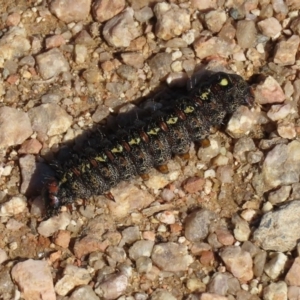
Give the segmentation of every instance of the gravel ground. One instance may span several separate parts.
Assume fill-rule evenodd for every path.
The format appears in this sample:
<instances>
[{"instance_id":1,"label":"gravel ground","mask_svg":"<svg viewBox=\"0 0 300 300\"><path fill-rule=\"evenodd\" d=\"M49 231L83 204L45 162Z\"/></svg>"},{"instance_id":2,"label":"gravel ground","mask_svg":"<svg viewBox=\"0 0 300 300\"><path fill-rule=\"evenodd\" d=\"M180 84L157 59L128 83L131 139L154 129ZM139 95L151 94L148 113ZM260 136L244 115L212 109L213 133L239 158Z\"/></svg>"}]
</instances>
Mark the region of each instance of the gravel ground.
<instances>
[{"instance_id":1,"label":"gravel ground","mask_svg":"<svg viewBox=\"0 0 300 300\"><path fill-rule=\"evenodd\" d=\"M299 0L189 0L166 1L152 0L96 0L8 1L0 0L0 158L0 299L83 299L170 300L174 299L209 300L300 299L300 181L300 129L298 101L300 96L299 58L300 4ZM54 173L48 165L54 158L66 156L68 149L80 149L99 123L113 124L119 113L128 112L138 105L151 105L154 97L170 97L196 80L203 69L236 73L242 76L254 86L255 104L253 108L239 107L225 127L212 133L207 146L192 145L188 162L175 157L168 165L170 172L164 175L153 169L147 182L137 178L129 182L122 182L112 190L115 203L100 195L86 202L81 200L55 217L42 221L44 208L40 193L45 179Z\"/></svg>"}]
</instances>

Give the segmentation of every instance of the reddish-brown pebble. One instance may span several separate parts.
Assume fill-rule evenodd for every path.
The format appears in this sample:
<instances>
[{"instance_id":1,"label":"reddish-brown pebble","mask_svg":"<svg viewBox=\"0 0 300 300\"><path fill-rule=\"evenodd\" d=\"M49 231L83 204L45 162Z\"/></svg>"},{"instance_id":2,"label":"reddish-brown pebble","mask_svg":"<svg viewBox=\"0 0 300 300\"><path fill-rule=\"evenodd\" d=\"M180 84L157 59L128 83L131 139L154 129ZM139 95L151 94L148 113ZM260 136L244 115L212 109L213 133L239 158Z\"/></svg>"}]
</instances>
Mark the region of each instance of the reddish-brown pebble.
<instances>
[{"instance_id":1,"label":"reddish-brown pebble","mask_svg":"<svg viewBox=\"0 0 300 300\"><path fill-rule=\"evenodd\" d=\"M205 180L201 178L197 177L191 177L193 178L189 178L185 183L183 187L186 192L191 193L195 193L203 189L205 182Z\"/></svg>"},{"instance_id":2,"label":"reddish-brown pebble","mask_svg":"<svg viewBox=\"0 0 300 300\"><path fill-rule=\"evenodd\" d=\"M20 154L38 154L42 147L42 144L36 139L29 139L31 140L26 140L21 146L21 147L18 152Z\"/></svg>"},{"instance_id":3,"label":"reddish-brown pebble","mask_svg":"<svg viewBox=\"0 0 300 300\"><path fill-rule=\"evenodd\" d=\"M153 241L155 240L155 233L152 231L145 231L144 233L143 231L142 237L143 235L143 239Z\"/></svg>"},{"instance_id":4,"label":"reddish-brown pebble","mask_svg":"<svg viewBox=\"0 0 300 300\"><path fill-rule=\"evenodd\" d=\"M181 232L182 228L182 225L177 223L173 224L171 224L170 227L172 233L177 233Z\"/></svg>"},{"instance_id":5,"label":"reddish-brown pebble","mask_svg":"<svg viewBox=\"0 0 300 300\"><path fill-rule=\"evenodd\" d=\"M70 237L70 232L66 230L60 230L55 234L54 238L54 242L55 244L64 248L68 248L71 236Z\"/></svg>"},{"instance_id":6,"label":"reddish-brown pebble","mask_svg":"<svg viewBox=\"0 0 300 300\"><path fill-rule=\"evenodd\" d=\"M290 269L287 274L285 278L286 283L289 285L296 286L300 286L300 276L299 278L300 270L300 257L297 257L293 263L292 267Z\"/></svg>"},{"instance_id":7,"label":"reddish-brown pebble","mask_svg":"<svg viewBox=\"0 0 300 300\"><path fill-rule=\"evenodd\" d=\"M107 241L107 240L103 242L96 238L88 236L85 237L75 243L74 248L74 253L76 257L80 258L88 254L96 251L100 251L104 252L105 250L109 245L109 241Z\"/></svg>"},{"instance_id":8,"label":"reddish-brown pebble","mask_svg":"<svg viewBox=\"0 0 300 300\"><path fill-rule=\"evenodd\" d=\"M15 74L12 74L14 75L10 75L7 79L7 82L12 85L17 83L19 80L19 75Z\"/></svg>"},{"instance_id":9,"label":"reddish-brown pebble","mask_svg":"<svg viewBox=\"0 0 300 300\"><path fill-rule=\"evenodd\" d=\"M125 5L125 1L123 0L97 0L93 2L92 7L92 13L94 17L97 21L102 22L106 21L110 19L119 13L124 9Z\"/></svg>"},{"instance_id":10,"label":"reddish-brown pebble","mask_svg":"<svg viewBox=\"0 0 300 300\"><path fill-rule=\"evenodd\" d=\"M210 251L212 247L207 243L201 242L196 242L192 245L191 249L191 253L194 255L201 255L202 252L206 251Z\"/></svg>"},{"instance_id":11,"label":"reddish-brown pebble","mask_svg":"<svg viewBox=\"0 0 300 300\"><path fill-rule=\"evenodd\" d=\"M19 13L15 12L13 13L12 13L7 17L6 24L8 26L15 26L19 24L20 20L21 17Z\"/></svg>"},{"instance_id":12,"label":"reddish-brown pebble","mask_svg":"<svg viewBox=\"0 0 300 300\"><path fill-rule=\"evenodd\" d=\"M228 298L227 297L216 294L207 293L203 293L203 295L202 293L199 299L202 300L228 300Z\"/></svg>"},{"instance_id":13,"label":"reddish-brown pebble","mask_svg":"<svg viewBox=\"0 0 300 300\"><path fill-rule=\"evenodd\" d=\"M201 264L205 265L206 266L212 265L212 264L214 260L214 255L212 251L203 251L200 256L200 260Z\"/></svg>"},{"instance_id":14,"label":"reddish-brown pebble","mask_svg":"<svg viewBox=\"0 0 300 300\"><path fill-rule=\"evenodd\" d=\"M53 48L58 47L65 44L66 42L64 38L62 37L64 36L58 35L53 35L53 36L46 38L45 45L46 43L46 49L50 49Z\"/></svg>"},{"instance_id":15,"label":"reddish-brown pebble","mask_svg":"<svg viewBox=\"0 0 300 300\"><path fill-rule=\"evenodd\" d=\"M222 244L226 246L227 245L232 245L235 241L234 237L228 230L224 229L219 229L214 233L216 233L218 241Z\"/></svg>"},{"instance_id":16,"label":"reddish-brown pebble","mask_svg":"<svg viewBox=\"0 0 300 300\"><path fill-rule=\"evenodd\" d=\"M51 253L49 257L49 261L52 263L53 263L61 258L62 251L61 253L61 251L58 251Z\"/></svg>"}]
</instances>

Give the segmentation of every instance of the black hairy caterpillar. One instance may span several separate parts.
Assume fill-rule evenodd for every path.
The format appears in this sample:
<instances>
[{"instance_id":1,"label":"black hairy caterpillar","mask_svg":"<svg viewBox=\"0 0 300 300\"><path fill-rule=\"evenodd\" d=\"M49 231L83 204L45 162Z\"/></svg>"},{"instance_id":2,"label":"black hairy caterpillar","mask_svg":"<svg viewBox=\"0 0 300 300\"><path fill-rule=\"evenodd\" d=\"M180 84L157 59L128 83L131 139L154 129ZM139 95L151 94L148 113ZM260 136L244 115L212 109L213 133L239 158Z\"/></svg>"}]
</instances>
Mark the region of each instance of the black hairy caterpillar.
<instances>
[{"instance_id":1,"label":"black hairy caterpillar","mask_svg":"<svg viewBox=\"0 0 300 300\"><path fill-rule=\"evenodd\" d=\"M176 98L156 112L150 116L134 121L131 126L120 128L112 134L106 135L101 134L81 153L73 153L69 160L56 169L56 177L49 180L44 188L43 197L46 207L46 218L58 214L62 206L72 203L76 198L86 199L94 195L108 194L111 188L123 180L128 180L134 176L140 175L146 181L148 171L154 167L163 172L169 172L165 163L174 155L186 156L189 150L190 143L202 140L209 135L211 127L221 125L227 115L231 114L241 105L253 105L253 96L251 87L238 75L219 72L211 75L205 80L196 85L186 96Z\"/></svg>"}]
</instances>

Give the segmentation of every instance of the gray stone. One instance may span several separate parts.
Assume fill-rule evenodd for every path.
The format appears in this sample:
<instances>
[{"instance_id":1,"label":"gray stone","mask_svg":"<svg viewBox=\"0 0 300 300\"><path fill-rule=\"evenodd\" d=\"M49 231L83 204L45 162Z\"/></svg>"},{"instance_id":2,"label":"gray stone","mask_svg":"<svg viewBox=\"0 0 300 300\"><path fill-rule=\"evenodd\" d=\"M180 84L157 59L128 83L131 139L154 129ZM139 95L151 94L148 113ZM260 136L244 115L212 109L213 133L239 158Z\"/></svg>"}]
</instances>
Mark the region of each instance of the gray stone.
<instances>
[{"instance_id":1,"label":"gray stone","mask_svg":"<svg viewBox=\"0 0 300 300\"><path fill-rule=\"evenodd\" d=\"M200 39L196 40L193 45L196 52L196 54L198 58L203 59L207 57L216 55L221 57L226 58L233 53L233 49L234 47L233 45L228 43L222 39L217 37L212 37L206 40Z\"/></svg>"},{"instance_id":2,"label":"gray stone","mask_svg":"<svg viewBox=\"0 0 300 300\"><path fill-rule=\"evenodd\" d=\"M122 295L125 291L127 287L128 283L128 277L124 274L122 272L115 274L111 274L106 280L98 284L96 284L95 292L102 298L100 299L115 299Z\"/></svg>"},{"instance_id":3,"label":"gray stone","mask_svg":"<svg viewBox=\"0 0 300 300\"><path fill-rule=\"evenodd\" d=\"M126 245L124 244L129 244L129 245L136 241L140 239L140 236L141 234L138 226L132 226L127 228L122 231L122 240L121 240L119 245L122 246Z\"/></svg>"},{"instance_id":4,"label":"gray stone","mask_svg":"<svg viewBox=\"0 0 300 300\"><path fill-rule=\"evenodd\" d=\"M299 217L300 211L300 200L295 200L283 205L276 211L271 211L265 214L262 219L260 223L259 227L254 233L253 237L255 241L259 243L264 250L269 250L283 252L288 251L292 251L295 247L300 237L300 221Z\"/></svg>"},{"instance_id":5,"label":"gray stone","mask_svg":"<svg viewBox=\"0 0 300 300\"><path fill-rule=\"evenodd\" d=\"M157 81L166 76L171 70L172 57L170 53L159 53L154 56L154 57L150 59L148 63L154 76L154 80L153 78L152 81Z\"/></svg>"},{"instance_id":6,"label":"gray stone","mask_svg":"<svg viewBox=\"0 0 300 300\"><path fill-rule=\"evenodd\" d=\"M28 115L24 112L18 110L14 108L4 106L0 108L0 147L5 149L11 146L20 144L28 138L33 132Z\"/></svg>"},{"instance_id":7,"label":"gray stone","mask_svg":"<svg viewBox=\"0 0 300 300\"><path fill-rule=\"evenodd\" d=\"M109 246L106 250L107 255L116 263L123 263L125 260L127 256L125 251L122 247L114 246Z\"/></svg>"},{"instance_id":8,"label":"gray stone","mask_svg":"<svg viewBox=\"0 0 300 300\"><path fill-rule=\"evenodd\" d=\"M218 33L222 28L224 24L226 21L226 12L222 10L214 10L216 11L211 11L206 14L205 15L204 19L207 27L210 31L214 33Z\"/></svg>"},{"instance_id":9,"label":"gray stone","mask_svg":"<svg viewBox=\"0 0 300 300\"><path fill-rule=\"evenodd\" d=\"M285 254L278 252L280 253L274 253L272 256L271 260L267 263L265 265L264 270L267 275L272 279L274 280L278 278L283 272L285 268L285 265L288 259L288 258Z\"/></svg>"},{"instance_id":10,"label":"gray stone","mask_svg":"<svg viewBox=\"0 0 300 300\"><path fill-rule=\"evenodd\" d=\"M22 183L20 191L24 194L26 193L31 183L31 181L35 171L36 171L36 163L34 155L26 155L22 157L19 160L21 170L22 178Z\"/></svg>"},{"instance_id":11,"label":"gray stone","mask_svg":"<svg viewBox=\"0 0 300 300\"><path fill-rule=\"evenodd\" d=\"M16 58L21 57L26 55L30 49L30 43L28 39L27 38L27 34L25 28L14 26L9 29L0 39L0 66L2 69L4 62L4 60L7 60Z\"/></svg>"},{"instance_id":12,"label":"gray stone","mask_svg":"<svg viewBox=\"0 0 300 300\"><path fill-rule=\"evenodd\" d=\"M135 17L139 22L144 23L151 19L154 15L154 14L151 8L147 6L138 11L135 11Z\"/></svg>"},{"instance_id":13,"label":"gray stone","mask_svg":"<svg viewBox=\"0 0 300 300\"><path fill-rule=\"evenodd\" d=\"M261 277L263 274L267 256L267 252L263 250L261 250L255 255L254 260L254 264L253 271L255 276L257 277Z\"/></svg>"},{"instance_id":14,"label":"gray stone","mask_svg":"<svg viewBox=\"0 0 300 300\"><path fill-rule=\"evenodd\" d=\"M277 44L275 49L275 53L274 60L275 63L283 66L292 65L294 64L296 59L296 55L298 52L298 47L300 42L300 38L298 35L294 35L285 41L282 41Z\"/></svg>"},{"instance_id":15,"label":"gray stone","mask_svg":"<svg viewBox=\"0 0 300 300\"><path fill-rule=\"evenodd\" d=\"M55 48L40 54L36 56L36 60L39 71L43 79L48 79L56 76L63 72L65 72L69 71L69 64L68 62L60 51L56 48Z\"/></svg>"},{"instance_id":16,"label":"gray stone","mask_svg":"<svg viewBox=\"0 0 300 300\"><path fill-rule=\"evenodd\" d=\"M66 132L69 127L71 126L72 122L72 117L65 112L61 107L56 104L48 103L50 104L43 104L39 106L33 108L28 111L28 114L32 124L32 128L39 134L40 138L45 138L45 136L52 136L60 134Z\"/></svg>"},{"instance_id":17,"label":"gray stone","mask_svg":"<svg viewBox=\"0 0 300 300\"><path fill-rule=\"evenodd\" d=\"M131 259L136 260L140 257L150 257L154 245L154 241L145 240L141 240L136 242L135 242L129 250L129 255Z\"/></svg>"},{"instance_id":18,"label":"gray stone","mask_svg":"<svg viewBox=\"0 0 300 300\"><path fill-rule=\"evenodd\" d=\"M234 146L234 151L233 153L235 158L240 162L241 162L245 163L247 160L247 154L249 151L253 151L256 150L256 147L253 141L250 137L242 137L242 138L238 140L236 144Z\"/></svg>"},{"instance_id":19,"label":"gray stone","mask_svg":"<svg viewBox=\"0 0 300 300\"><path fill-rule=\"evenodd\" d=\"M231 277L233 276L228 273L223 273L217 272L212 276L211 280L208 285L207 291L210 293L215 293L219 295L226 295L229 287L228 286L228 282L230 275Z\"/></svg>"},{"instance_id":20,"label":"gray stone","mask_svg":"<svg viewBox=\"0 0 300 300\"><path fill-rule=\"evenodd\" d=\"M151 294L151 298L149 299L154 300L176 300L177 298L175 297L169 292L165 290L157 289L156 291Z\"/></svg>"},{"instance_id":21,"label":"gray stone","mask_svg":"<svg viewBox=\"0 0 300 300\"><path fill-rule=\"evenodd\" d=\"M133 17L133 11L131 8L127 8L126 10L108 21L105 25L103 29L103 35L108 44L115 47L128 47L131 41L136 38L140 35L140 31L135 25Z\"/></svg>"},{"instance_id":22,"label":"gray stone","mask_svg":"<svg viewBox=\"0 0 300 300\"><path fill-rule=\"evenodd\" d=\"M287 285L284 281L280 281L278 282L270 283L268 286L263 289L263 299L267 300L278 299L283 300L287 300Z\"/></svg>"},{"instance_id":23,"label":"gray stone","mask_svg":"<svg viewBox=\"0 0 300 300\"><path fill-rule=\"evenodd\" d=\"M164 271L174 272L185 271L187 270L189 265L193 262L192 256L188 255L187 246L171 242L166 243L156 244L153 249L151 258L154 264Z\"/></svg>"},{"instance_id":24,"label":"gray stone","mask_svg":"<svg viewBox=\"0 0 300 300\"><path fill-rule=\"evenodd\" d=\"M272 204L277 204L283 202L287 200L290 194L292 187L290 186L281 186L278 190L270 192L268 197L268 201Z\"/></svg>"},{"instance_id":25,"label":"gray stone","mask_svg":"<svg viewBox=\"0 0 300 300\"><path fill-rule=\"evenodd\" d=\"M55 232L59 230L64 230L69 224L71 220L71 216L67 213L61 213L57 216L55 216L45 221L42 221L39 225L37 229L38 233L46 237L52 236L54 232Z\"/></svg>"},{"instance_id":26,"label":"gray stone","mask_svg":"<svg viewBox=\"0 0 300 300\"><path fill-rule=\"evenodd\" d=\"M165 2L156 4L154 8L154 12L157 18L157 22L155 28L155 32L158 37L164 40L169 40L174 37L178 36L190 28L190 15L188 10L181 8L174 4L169 4Z\"/></svg>"},{"instance_id":27,"label":"gray stone","mask_svg":"<svg viewBox=\"0 0 300 300\"><path fill-rule=\"evenodd\" d=\"M206 209L202 209L202 210L194 212L188 215L185 221L185 237L189 240L195 242L203 239L207 237L209 231L209 227L212 221L214 221L217 217L215 213Z\"/></svg>"},{"instance_id":28,"label":"gray stone","mask_svg":"<svg viewBox=\"0 0 300 300\"><path fill-rule=\"evenodd\" d=\"M237 22L237 30L236 35L238 43L238 45L242 47L243 48L251 48L255 46L256 44L256 37L257 33L255 23L254 21L242 20Z\"/></svg>"},{"instance_id":29,"label":"gray stone","mask_svg":"<svg viewBox=\"0 0 300 300\"><path fill-rule=\"evenodd\" d=\"M140 189L134 185L127 182L122 182L110 191L114 197L115 201L109 201L107 204L109 209L115 218L120 218L127 217L130 213L134 211L139 210L147 206L154 201L154 197L148 191Z\"/></svg>"},{"instance_id":30,"label":"gray stone","mask_svg":"<svg viewBox=\"0 0 300 300\"><path fill-rule=\"evenodd\" d=\"M56 282L55 289L56 293L61 296L65 296L67 294L77 286L83 285L87 285L90 281L91 280L91 276L88 270L83 268L80 268L76 266L72 265L67 265L64 270L63 273L63 277Z\"/></svg>"},{"instance_id":31,"label":"gray stone","mask_svg":"<svg viewBox=\"0 0 300 300\"><path fill-rule=\"evenodd\" d=\"M152 260L148 257L139 257L136 261L136 266L138 273L147 273L151 271L152 267Z\"/></svg>"},{"instance_id":32,"label":"gray stone","mask_svg":"<svg viewBox=\"0 0 300 300\"><path fill-rule=\"evenodd\" d=\"M300 170L300 163L299 159L300 153L300 142L295 140L286 145L283 144L277 145L268 153L263 164L262 171L265 188L266 191L276 188L283 185L287 185L299 182Z\"/></svg>"},{"instance_id":33,"label":"gray stone","mask_svg":"<svg viewBox=\"0 0 300 300\"><path fill-rule=\"evenodd\" d=\"M248 223L237 214L234 214L232 218L232 222L235 226L234 231L234 237L239 241L246 241L248 240L251 233L251 231Z\"/></svg>"},{"instance_id":34,"label":"gray stone","mask_svg":"<svg viewBox=\"0 0 300 300\"><path fill-rule=\"evenodd\" d=\"M26 210L27 206L27 201L25 197L21 195L22 196L15 196L6 202L2 203L0 207L0 216L8 217L16 215L22 213Z\"/></svg>"},{"instance_id":35,"label":"gray stone","mask_svg":"<svg viewBox=\"0 0 300 300\"><path fill-rule=\"evenodd\" d=\"M243 137L253 131L254 131L255 127L259 122L261 115L256 111L250 110L248 107L244 106L240 106L233 114L229 121L227 125L226 132L231 136L234 138L239 138Z\"/></svg>"},{"instance_id":36,"label":"gray stone","mask_svg":"<svg viewBox=\"0 0 300 300\"><path fill-rule=\"evenodd\" d=\"M78 288L77 287L73 293L72 291L71 297L70 295L69 300L78 300L76 299L85 300L100 300L100 299L93 290L92 286L86 285Z\"/></svg>"}]
</instances>

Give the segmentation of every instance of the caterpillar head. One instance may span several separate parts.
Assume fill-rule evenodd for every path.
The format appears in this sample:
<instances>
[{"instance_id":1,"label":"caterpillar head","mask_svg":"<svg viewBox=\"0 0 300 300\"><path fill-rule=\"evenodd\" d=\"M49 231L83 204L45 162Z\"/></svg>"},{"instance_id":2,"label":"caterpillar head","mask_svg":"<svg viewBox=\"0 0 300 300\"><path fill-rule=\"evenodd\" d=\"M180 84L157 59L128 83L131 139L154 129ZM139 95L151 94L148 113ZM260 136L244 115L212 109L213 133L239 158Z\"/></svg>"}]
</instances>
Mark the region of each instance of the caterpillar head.
<instances>
[{"instance_id":1,"label":"caterpillar head","mask_svg":"<svg viewBox=\"0 0 300 300\"><path fill-rule=\"evenodd\" d=\"M58 214L62 205L60 200L59 193L59 185L57 179L53 178L51 178L47 183L44 188L42 192L42 197L45 204L46 213L45 215L45 219L47 219L53 216Z\"/></svg>"}]
</instances>

